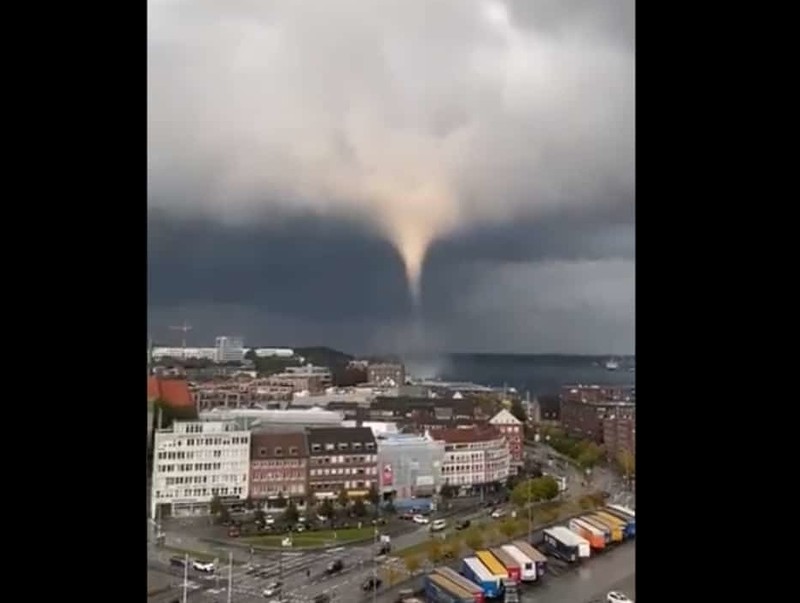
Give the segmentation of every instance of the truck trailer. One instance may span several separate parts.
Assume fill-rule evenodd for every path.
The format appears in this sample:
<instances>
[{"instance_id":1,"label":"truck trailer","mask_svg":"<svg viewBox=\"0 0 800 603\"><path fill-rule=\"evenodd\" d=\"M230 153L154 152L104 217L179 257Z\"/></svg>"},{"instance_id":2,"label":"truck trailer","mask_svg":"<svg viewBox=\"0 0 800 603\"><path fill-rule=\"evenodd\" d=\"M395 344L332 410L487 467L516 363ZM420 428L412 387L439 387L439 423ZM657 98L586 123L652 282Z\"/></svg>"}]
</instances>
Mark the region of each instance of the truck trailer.
<instances>
[{"instance_id":1,"label":"truck trailer","mask_svg":"<svg viewBox=\"0 0 800 603\"><path fill-rule=\"evenodd\" d=\"M507 569L489 550L482 550L476 552L475 556L479 559L488 570L499 579L503 582L511 578Z\"/></svg>"},{"instance_id":2,"label":"truck trailer","mask_svg":"<svg viewBox=\"0 0 800 603\"><path fill-rule=\"evenodd\" d=\"M461 573L469 580L481 587L486 598L492 598L499 597L503 592L503 585L500 577L493 574L489 571L477 557L468 557L463 560L462 564Z\"/></svg>"},{"instance_id":3,"label":"truck trailer","mask_svg":"<svg viewBox=\"0 0 800 603\"><path fill-rule=\"evenodd\" d=\"M436 573L428 575L425 579L424 592L428 601L434 603L478 603L472 594L455 583Z\"/></svg>"},{"instance_id":4,"label":"truck trailer","mask_svg":"<svg viewBox=\"0 0 800 603\"><path fill-rule=\"evenodd\" d=\"M438 574L458 585L465 590L471 593L477 603L483 603L485 599L484 592L482 587L469 580L454 570L446 566L442 566L435 569L433 573Z\"/></svg>"},{"instance_id":5,"label":"truck trailer","mask_svg":"<svg viewBox=\"0 0 800 603\"><path fill-rule=\"evenodd\" d=\"M598 523L606 527L610 532L610 542L615 543L621 542L623 539L623 533L621 525L617 522L611 521L603 517L596 513L592 513L582 517L592 521L594 523Z\"/></svg>"},{"instance_id":6,"label":"truck trailer","mask_svg":"<svg viewBox=\"0 0 800 603\"><path fill-rule=\"evenodd\" d=\"M578 518L572 518L568 524L568 528L575 533L589 541L591 548L595 550L603 550L605 547L605 534L602 530Z\"/></svg>"},{"instance_id":7,"label":"truck trailer","mask_svg":"<svg viewBox=\"0 0 800 603\"><path fill-rule=\"evenodd\" d=\"M612 515L626 522L628 532L630 538L635 537L635 527L636 525L635 516L630 516L612 506L609 506L603 509L603 511L610 515Z\"/></svg>"},{"instance_id":8,"label":"truck trailer","mask_svg":"<svg viewBox=\"0 0 800 603\"><path fill-rule=\"evenodd\" d=\"M553 555L562 559L570 563L574 563L580 559L588 557L590 553L590 547L588 541L563 526L556 526L543 531L545 547L549 549Z\"/></svg>"},{"instance_id":9,"label":"truck trailer","mask_svg":"<svg viewBox=\"0 0 800 603\"><path fill-rule=\"evenodd\" d=\"M533 582L537 580L536 563L526 555L517 547L513 545L502 545L502 550L516 561L520 567L520 580L524 582Z\"/></svg>"},{"instance_id":10,"label":"truck trailer","mask_svg":"<svg viewBox=\"0 0 800 603\"><path fill-rule=\"evenodd\" d=\"M536 572L537 580L545 574L548 561L546 556L527 542L523 540L512 541L512 545L518 548L521 552L534 561L536 565Z\"/></svg>"},{"instance_id":11,"label":"truck trailer","mask_svg":"<svg viewBox=\"0 0 800 603\"><path fill-rule=\"evenodd\" d=\"M611 522L616 522L622 530L623 539L628 539L633 538L634 532L628 521L620 518L606 511L598 511L597 515Z\"/></svg>"},{"instance_id":12,"label":"truck trailer","mask_svg":"<svg viewBox=\"0 0 800 603\"><path fill-rule=\"evenodd\" d=\"M507 572L509 580L517 583L521 581L522 568L519 562L514 557L509 554L501 547L489 548L490 553L504 566Z\"/></svg>"}]
</instances>

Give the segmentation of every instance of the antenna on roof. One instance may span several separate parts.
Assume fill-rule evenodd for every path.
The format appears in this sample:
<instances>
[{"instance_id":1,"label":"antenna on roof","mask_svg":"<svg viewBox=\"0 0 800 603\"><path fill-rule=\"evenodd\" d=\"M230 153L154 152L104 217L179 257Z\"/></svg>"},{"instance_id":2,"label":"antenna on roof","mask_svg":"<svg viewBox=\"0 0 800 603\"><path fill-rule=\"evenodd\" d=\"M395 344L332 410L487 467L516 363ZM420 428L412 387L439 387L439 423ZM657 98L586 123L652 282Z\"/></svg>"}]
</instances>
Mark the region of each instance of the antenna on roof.
<instances>
[{"instance_id":1,"label":"antenna on roof","mask_svg":"<svg viewBox=\"0 0 800 603\"><path fill-rule=\"evenodd\" d=\"M192 326L187 324L184 320L184 322L181 326L170 326L169 329L172 330L179 330L183 332L182 341L182 354L184 361L186 358L186 333L192 329Z\"/></svg>"}]
</instances>

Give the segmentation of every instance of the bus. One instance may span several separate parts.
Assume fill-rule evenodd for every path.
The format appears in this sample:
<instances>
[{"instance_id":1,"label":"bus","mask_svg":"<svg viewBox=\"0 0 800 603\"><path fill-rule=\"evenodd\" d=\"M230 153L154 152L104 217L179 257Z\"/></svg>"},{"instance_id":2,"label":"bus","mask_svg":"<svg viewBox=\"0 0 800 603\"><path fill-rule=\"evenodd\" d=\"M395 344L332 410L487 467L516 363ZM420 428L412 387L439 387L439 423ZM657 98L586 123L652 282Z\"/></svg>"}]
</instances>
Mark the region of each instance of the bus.
<instances>
[{"instance_id":1,"label":"bus","mask_svg":"<svg viewBox=\"0 0 800 603\"><path fill-rule=\"evenodd\" d=\"M531 582L537 580L536 563L526 555L517 547L513 545L502 545L502 550L513 558L518 564L520 568L520 580L524 582Z\"/></svg>"},{"instance_id":2,"label":"bus","mask_svg":"<svg viewBox=\"0 0 800 603\"><path fill-rule=\"evenodd\" d=\"M610 539L612 543L621 542L623 538L623 533L622 528L619 523L604 518L595 512L584 517L605 526L610 530Z\"/></svg>"}]
</instances>

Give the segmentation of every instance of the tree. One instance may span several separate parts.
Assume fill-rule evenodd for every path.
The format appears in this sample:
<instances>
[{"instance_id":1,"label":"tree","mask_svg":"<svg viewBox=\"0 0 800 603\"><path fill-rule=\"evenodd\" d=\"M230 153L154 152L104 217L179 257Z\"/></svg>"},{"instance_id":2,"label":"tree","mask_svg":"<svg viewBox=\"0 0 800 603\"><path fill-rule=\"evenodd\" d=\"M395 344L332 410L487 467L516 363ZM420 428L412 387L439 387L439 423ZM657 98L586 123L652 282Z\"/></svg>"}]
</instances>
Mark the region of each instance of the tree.
<instances>
[{"instance_id":1,"label":"tree","mask_svg":"<svg viewBox=\"0 0 800 603\"><path fill-rule=\"evenodd\" d=\"M293 501L289 501L288 505L285 510L283 516L286 523L292 525L298 522L299 517L299 513L296 505Z\"/></svg>"},{"instance_id":2,"label":"tree","mask_svg":"<svg viewBox=\"0 0 800 603\"><path fill-rule=\"evenodd\" d=\"M413 574L420 568L421 564L420 558L417 556L410 556L405 558L405 564L410 574L414 575Z\"/></svg>"},{"instance_id":3,"label":"tree","mask_svg":"<svg viewBox=\"0 0 800 603\"><path fill-rule=\"evenodd\" d=\"M624 449L618 455L617 461L626 478L631 475L635 475L635 456L630 450Z\"/></svg>"},{"instance_id":4,"label":"tree","mask_svg":"<svg viewBox=\"0 0 800 603\"><path fill-rule=\"evenodd\" d=\"M276 507L282 509L286 507L287 503L286 499L284 496L282 491L280 491L275 501L275 503Z\"/></svg>"},{"instance_id":5,"label":"tree","mask_svg":"<svg viewBox=\"0 0 800 603\"><path fill-rule=\"evenodd\" d=\"M318 511L320 516L325 517L332 520L334 513L334 509L333 504L331 500L326 498L321 504Z\"/></svg>"},{"instance_id":6,"label":"tree","mask_svg":"<svg viewBox=\"0 0 800 603\"><path fill-rule=\"evenodd\" d=\"M577 447L577 453L575 456L578 465L585 469L589 469L595 466L599 461L602 458L603 452L602 448L593 442L581 442Z\"/></svg>"},{"instance_id":7,"label":"tree","mask_svg":"<svg viewBox=\"0 0 800 603\"><path fill-rule=\"evenodd\" d=\"M451 485L446 483L441 486L439 494L445 500L449 500L455 496L455 488Z\"/></svg>"},{"instance_id":8,"label":"tree","mask_svg":"<svg viewBox=\"0 0 800 603\"><path fill-rule=\"evenodd\" d=\"M520 399L515 398L512 402L510 410L511 414L513 415L524 424L526 423L528 419L527 414L524 409L522 403Z\"/></svg>"},{"instance_id":9,"label":"tree","mask_svg":"<svg viewBox=\"0 0 800 603\"><path fill-rule=\"evenodd\" d=\"M482 548L484 540L482 535L480 531L474 529L470 530L465 539L465 542L468 547L474 551Z\"/></svg>"},{"instance_id":10,"label":"tree","mask_svg":"<svg viewBox=\"0 0 800 603\"><path fill-rule=\"evenodd\" d=\"M356 517L364 517L367 513L366 507L362 498L357 498L354 502L352 510Z\"/></svg>"},{"instance_id":11,"label":"tree","mask_svg":"<svg viewBox=\"0 0 800 603\"><path fill-rule=\"evenodd\" d=\"M219 515L224 507L218 495L214 495L210 502L210 512L214 515Z\"/></svg>"},{"instance_id":12,"label":"tree","mask_svg":"<svg viewBox=\"0 0 800 603\"><path fill-rule=\"evenodd\" d=\"M380 494L377 489L374 483L370 487L369 492L367 496L367 500L374 506L378 506L380 499Z\"/></svg>"},{"instance_id":13,"label":"tree","mask_svg":"<svg viewBox=\"0 0 800 603\"><path fill-rule=\"evenodd\" d=\"M512 520L504 520L500 525L500 531L505 537L510 538L516 534L518 530L518 526L516 522Z\"/></svg>"},{"instance_id":14,"label":"tree","mask_svg":"<svg viewBox=\"0 0 800 603\"><path fill-rule=\"evenodd\" d=\"M256 524L264 526L265 521L265 513L261 504L257 504L254 514L254 519Z\"/></svg>"},{"instance_id":15,"label":"tree","mask_svg":"<svg viewBox=\"0 0 800 603\"><path fill-rule=\"evenodd\" d=\"M557 497L559 493L559 486L556 480L550 476L545 476L535 479L539 480L538 493L541 499L549 501Z\"/></svg>"},{"instance_id":16,"label":"tree","mask_svg":"<svg viewBox=\"0 0 800 603\"><path fill-rule=\"evenodd\" d=\"M426 550L427 557L432 563L436 564L442 559L443 555L443 548L440 540L436 538L432 538L427 545L427 552Z\"/></svg>"},{"instance_id":17,"label":"tree","mask_svg":"<svg viewBox=\"0 0 800 603\"><path fill-rule=\"evenodd\" d=\"M341 489L338 494L337 499L338 503L343 509L348 506L349 500L346 490Z\"/></svg>"}]
</instances>

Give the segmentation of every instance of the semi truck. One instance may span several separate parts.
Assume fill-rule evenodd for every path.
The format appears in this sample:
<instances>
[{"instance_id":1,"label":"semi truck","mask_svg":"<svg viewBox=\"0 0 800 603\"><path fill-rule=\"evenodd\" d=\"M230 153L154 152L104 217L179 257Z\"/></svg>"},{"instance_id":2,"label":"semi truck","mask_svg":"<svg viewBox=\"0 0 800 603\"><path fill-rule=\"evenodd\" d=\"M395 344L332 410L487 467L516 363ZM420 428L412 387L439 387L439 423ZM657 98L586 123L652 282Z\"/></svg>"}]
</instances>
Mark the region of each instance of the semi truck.
<instances>
[{"instance_id":1,"label":"semi truck","mask_svg":"<svg viewBox=\"0 0 800 603\"><path fill-rule=\"evenodd\" d=\"M570 563L576 563L579 559L588 557L590 553L590 547L588 542L583 538L572 532L568 528L561 526L556 526L543 531L544 537L544 545L553 555Z\"/></svg>"},{"instance_id":2,"label":"semi truck","mask_svg":"<svg viewBox=\"0 0 800 603\"><path fill-rule=\"evenodd\" d=\"M462 575L474 583L481 587L486 598L492 598L499 597L503 592L503 585L500 577L493 574L488 570L478 558L473 556L465 558L462 563L461 571Z\"/></svg>"},{"instance_id":3,"label":"semi truck","mask_svg":"<svg viewBox=\"0 0 800 603\"><path fill-rule=\"evenodd\" d=\"M517 583L521 581L521 577L522 569L520 563L512 556L506 552L500 547L489 548L489 551L506 569L509 580Z\"/></svg>"},{"instance_id":4,"label":"semi truck","mask_svg":"<svg viewBox=\"0 0 800 603\"><path fill-rule=\"evenodd\" d=\"M548 561L546 555L545 555L527 542L522 540L512 541L512 545L518 548L521 552L534 561L536 568L536 572L537 580L545 574Z\"/></svg>"},{"instance_id":5,"label":"semi truck","mask_svg":"<svg viewBox=\"0 0 800 603\"><path fill-rule=\"evenodd\" d=\"M427 600L433 603L478 603L473 594L463 588L457 584L438 574L429 574L425 579L424 590Z\"/></svg>"},{"instance_id":6,"label":"semi truck","mask_svg":"<svg viewBox=\"0 0 800 603\"><path fill-rule=\"evenodd\" d=\"M613 504L608 504L607 508L620 512L633 519L635 519L635 510L632 509L625 506Z\"/></svg>"},{"instance_id":7,"label":"semi truck","mask_svg":"<svg viewBox=\"0 0 800 603\"><path fill-rule=\"evenodd\" d=\"M595 550L603 550L605 547L605 535L602 530L578 518L574 518L568 522L568 528L572 531L589 541L591 548Z\"/></svg>"},{"instance_id":8,"label":"semi truck","mask_svg":"<svg viewBox=\"0 0 800 603\"><path fill-rule=\"evenodd\" d=\"M537 580L536 563L526 555L517 547L513 545L503 545L501 548L506 554L511 556L520 566L520 580L524 582L533 582Z\"/></svg>"},{"instance_id":9,"label":"semi truck","mask_svg":"<svg viewBox=\"0 0 800 603\"><path fill-rule=\"evenodd\" d=\"M483 603L485 599L484 592L482 587L469 580L454 570L445 566L435 568L434 573L440 575L454 583L460 586L465 590L472 593L477 603Z\"/></svg>"},{"instance_id":10,"label":"semi truck","mask_svg":"<svg viewBox=\"0 0 800 603\"><path fill-rule=\"evenodd\" d=\"M507 568L488 550L482 550L476 552L475 556L479 559L488 570L499 579L504 582L510 578Z\"/></svg>"}]
</instances>

